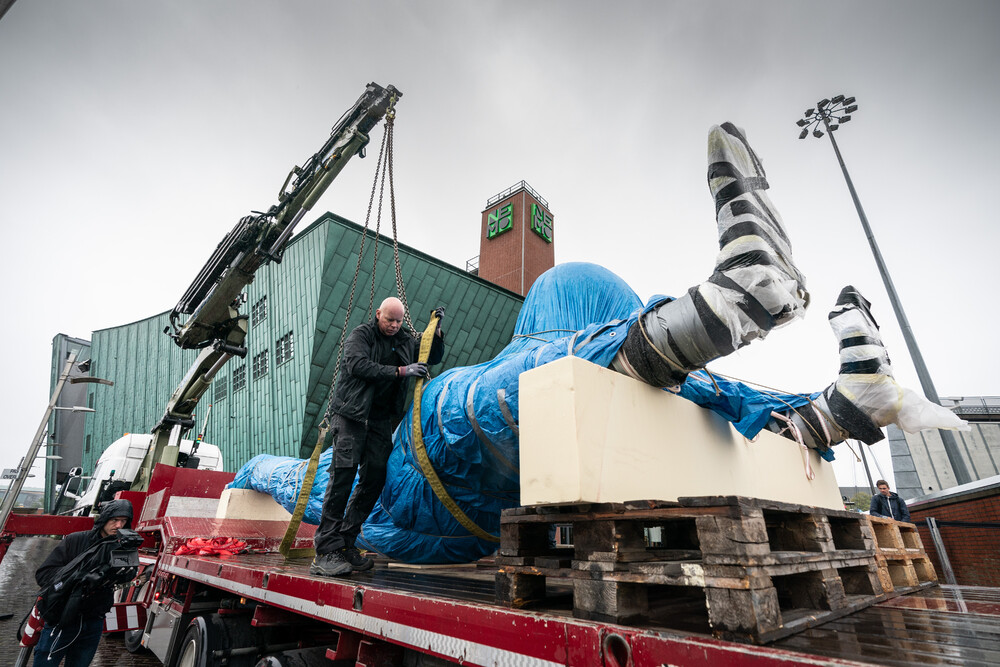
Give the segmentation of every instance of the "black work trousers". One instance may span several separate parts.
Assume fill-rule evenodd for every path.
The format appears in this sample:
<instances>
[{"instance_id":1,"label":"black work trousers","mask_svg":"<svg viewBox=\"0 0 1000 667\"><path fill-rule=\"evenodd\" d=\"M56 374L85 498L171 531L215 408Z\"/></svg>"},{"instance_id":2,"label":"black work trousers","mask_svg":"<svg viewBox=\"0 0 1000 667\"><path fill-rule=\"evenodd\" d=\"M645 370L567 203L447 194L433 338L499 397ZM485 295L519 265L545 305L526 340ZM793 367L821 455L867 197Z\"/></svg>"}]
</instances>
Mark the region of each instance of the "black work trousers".
<instances>
[{"instance_id":1,"label":"black work trousers","mask_svg":"<svg viewBox=\"0 0 1000 667\"><path fill-rule=\"evenodd\" d=\"M364 521L371 512L385 484L387 462L392 449L392 424L388 420L359 422L334 413L330 423L334 451L329 470L330 479L325 495L320 523L314 535L314 543L317 554L325 554L344 547L352 547ZM359 481L351 491L356 475Z\"/></svg>"}]
</instances>

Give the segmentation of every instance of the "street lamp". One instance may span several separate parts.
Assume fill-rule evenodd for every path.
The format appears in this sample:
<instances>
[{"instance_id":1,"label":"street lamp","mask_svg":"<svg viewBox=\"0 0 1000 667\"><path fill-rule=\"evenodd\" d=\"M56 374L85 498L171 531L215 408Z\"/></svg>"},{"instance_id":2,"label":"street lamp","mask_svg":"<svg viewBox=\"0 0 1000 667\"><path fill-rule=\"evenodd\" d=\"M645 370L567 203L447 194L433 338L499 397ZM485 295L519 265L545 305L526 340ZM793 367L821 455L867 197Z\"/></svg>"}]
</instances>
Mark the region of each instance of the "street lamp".
<instances>
[{"instance_id":1,"label":"street lamp","mask_svg":"<svg viewBox=\"0 0 1000 667\"><path fill-rule=\"evenodd\" d=\"M940 401L893 284L833 134L844 123L849 122L858 108L853 97L838 95L832 98L820 100L814 108L807 109L796 123L802 129L798 138L805 139L812 129L813 137L820 138L824 135L821 125L829 136L866 235L919 379L925 396L931 401L940 405ZM957 443L951 431L941 429L939 433L958 484L964 484L972 481L958 448Z\"/></svg>"}]
</instances>

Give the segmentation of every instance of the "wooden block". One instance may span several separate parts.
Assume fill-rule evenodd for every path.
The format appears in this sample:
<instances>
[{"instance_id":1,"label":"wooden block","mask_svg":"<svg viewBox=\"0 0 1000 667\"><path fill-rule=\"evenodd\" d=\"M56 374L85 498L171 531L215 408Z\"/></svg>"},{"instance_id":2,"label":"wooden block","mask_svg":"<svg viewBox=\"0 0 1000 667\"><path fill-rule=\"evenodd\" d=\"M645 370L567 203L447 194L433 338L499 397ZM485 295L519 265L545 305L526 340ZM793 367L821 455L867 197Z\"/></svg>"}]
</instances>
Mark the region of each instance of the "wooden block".
<instances>
[{"instance_id":1,"label":"wooden block","mask_svg":"<svg viewBox=\"0 0 1000 667\"><path fill-rule=\"evenodd\" d=\"M696 522L700 548L703 554L721 554L762 555L770 553L767 531L762 516L753 516L733 519L728 517L710 516L698 516Z\"/></svg>"},{"instance_id":2,"label":"wooden block","mask_svg":"<svg viewBox=\"0 0 1000 667\"><path fill-rule=\"evenodd\" d=\"M709 621L714 633L720 636L734 635L740 637L752 638L767 632L777 630L781 625L781 614L776 590L772 587L764 589L740 590L717 588L706 588L706 603L709 614Z\"/></svg>"},{"instance_id":3,"label":"wooden block","mask_svg":"<svg viewBox=\"0 0 1000 667\"><path fill-rule=\"evenodd\" d=\"M648 587L641 584L625 583L610 581L574 580L574 617L593 620L627 624L640 621L648 617L649 610L647 593Z\"/></svg>"},{"instance_id":4,"label":"wooden block","mask_svg":"<svg viewBox=\"0 0 1000 667\"><path fill-rule=\"evenodd\" d=\"M914 558L912 561L916 578L920 583L931 582L938 582L938 577L931 561L926 557Z\"/></svg>"},{"instance_id":5,"label":"wooden block","mask_svg":"<svg viewBox=\"0 0 1000 667\"><path fill-rule=\"evenodd\" d=\"M915 569L908 559L894 559L886 558L886 564L894 589L906 588L918 585L920 583L916 575Z\"/></svg>"},{"instance_id":6,"label":"wooden block","mask_svg":"<svg viewBox=\"0 0 1000 667\"><path fill-rule=\"evenodd\" d=\"M531 603L545 598L545 575L529 574L514 572L509 572L502 569L495 576L495 595L498 603L510 607L519 608Z\"/></svg>"}]
</instances>

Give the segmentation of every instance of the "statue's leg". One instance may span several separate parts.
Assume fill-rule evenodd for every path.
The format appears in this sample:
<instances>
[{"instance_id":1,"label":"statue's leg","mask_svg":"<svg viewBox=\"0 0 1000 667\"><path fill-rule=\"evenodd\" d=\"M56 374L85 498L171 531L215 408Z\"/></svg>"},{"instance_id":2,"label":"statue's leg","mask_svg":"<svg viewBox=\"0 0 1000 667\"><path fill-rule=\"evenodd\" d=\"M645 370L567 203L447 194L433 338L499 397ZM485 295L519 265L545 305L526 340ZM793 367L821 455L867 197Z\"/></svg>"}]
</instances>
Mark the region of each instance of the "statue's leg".
<instances>
[{"instance_id":1,"label":"statue's leg","mask_svg":"<svg viewBox=\"0 0 1000 667\"><path fill-rule=\"evenodd\" d=\"M897 384L893 378L891 364L870 309L870 303L851 285L842 290L835 306L829 315L830 324L839 344L841 365L837 380L809 405L794 409L781 410L767 425L768 430L791 437L796 430L806 446L824 451L830 446L851 438L871 444L884 438L881 427L895 423L905 430L912 432L927 428L961 428L966 424L948 410Z\"/></svg>"},{"instance_id":2,"label":"statue's leg","mask_svg":"<svg viewBox=\"0 0 1000 667\"><path fill-rule=\"evenodd\" d=\"M802 315L809 301L804 279L793 263L790 243L780 217L765 192L768 187L762 165L741 131L729 122L710 129L708 147L709 158L708 183L715 201L721 250L711 277L679 298L662 304L643 316L630 330L626 340L612 364L615 370L656 386L672 386L681 383L688 373L767 334L772 329Z\"/></svg>"}]
</instances>

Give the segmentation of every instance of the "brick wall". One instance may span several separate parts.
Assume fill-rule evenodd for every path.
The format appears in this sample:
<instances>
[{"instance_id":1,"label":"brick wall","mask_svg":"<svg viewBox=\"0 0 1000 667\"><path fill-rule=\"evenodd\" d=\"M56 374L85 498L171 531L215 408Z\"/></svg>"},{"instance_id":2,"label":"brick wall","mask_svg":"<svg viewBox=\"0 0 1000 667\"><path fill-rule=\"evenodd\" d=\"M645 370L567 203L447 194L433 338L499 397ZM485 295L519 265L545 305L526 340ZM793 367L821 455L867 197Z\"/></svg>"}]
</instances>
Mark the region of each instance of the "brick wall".
<instances>
[{"instance_id":1,"label":"brick wall","mask_svg":"<svg viewBox=\"0 0 1000 667\"><path fill-rule=\"evenodd\" d=\"M943 544L948 556L958 584L1000 587L1000 526L984 527L946 526L939 526ZM964 499L959 497L950 502L919 504L911 507L911 520L916 524L927 553L932 560L941 581L945 582L943 569L925 520L931 516L939 522L956 521L983 523L1000 523L1000 490L994 490L991 495Z\"/></svg>"},{"instance_id":2,"label":"brick wall","mask_svg":"<svg viewBox=\"0 0 1000 667\"><path fill-rule=\"evenodd\" d=\"M483 211L482 216L480 255L479 260L479 277L524 296L538 277L554 265L554 243L532 230L533 205L541 209L547 216L548 230L550 234L553 226L551 213L526 190L521 189ZM500 231L490 238L489 233L491 223Z\"/></svg>"}]
</instances>

